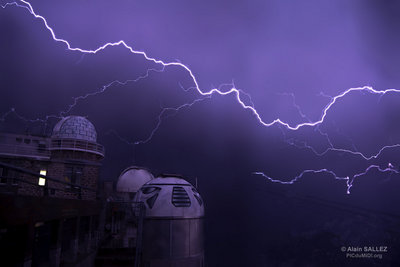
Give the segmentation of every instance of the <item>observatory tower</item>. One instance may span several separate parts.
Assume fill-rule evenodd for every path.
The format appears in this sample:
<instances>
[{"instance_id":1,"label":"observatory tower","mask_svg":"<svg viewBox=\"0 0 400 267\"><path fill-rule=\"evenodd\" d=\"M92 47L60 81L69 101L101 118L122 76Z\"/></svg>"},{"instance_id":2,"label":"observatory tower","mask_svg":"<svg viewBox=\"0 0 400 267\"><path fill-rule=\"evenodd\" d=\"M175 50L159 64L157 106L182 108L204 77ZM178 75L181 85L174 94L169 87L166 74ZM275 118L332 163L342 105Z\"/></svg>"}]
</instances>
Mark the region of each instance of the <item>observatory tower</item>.
<instances>
[{"instance_id":1,"label":"observatory tower","mask_svg":"<svg viewBox=\"0 0 400 267\"><path fill-rule=\"evenodd\" d=\"M51 152L51 157L52 163L50 167L49 172L56 176L61 176L67 182L97 190L97 181L99 174L100 161L104 158L104 147L97 143L97 133L93 124L85 118L80 116L69 116L60 120L54 127L50 142L49 149ZM92 199L96 197L93 192L83 190L81 193L82 199ZM70 194L74 194L73 189ZM56 184L51 186L57 186Z\"/></svg>"},{"instance_id":2,"label":"observatory tower","mask_svg":"<svg viewBox=\"0 0 400 267\"><path fill-rule=\"evenodd\" d=\"M127 168L123 171L119 177L116 185L116 189L118 196L122 198L125 201L132 201L139 190L143 185L153 179L154 177L147 169L135 166L132 166Z\"/></svg>"},{"instance_id":3,"label":"observatory tower","mask_svg":"<svg viewBox=\"0 0 400 267\"><path fill-rule=\"evenodd\" d=\"M146 210L143 227L143 241L142 252L143 250L142 262L144 266L173 266L200 267L204 266L203 224L204 216L204 205L201 197L195 187L180 177L171 175L164 175L146 183L140 190L137 195L137 200L144 203Z\"/></svg>"}]
</instances>

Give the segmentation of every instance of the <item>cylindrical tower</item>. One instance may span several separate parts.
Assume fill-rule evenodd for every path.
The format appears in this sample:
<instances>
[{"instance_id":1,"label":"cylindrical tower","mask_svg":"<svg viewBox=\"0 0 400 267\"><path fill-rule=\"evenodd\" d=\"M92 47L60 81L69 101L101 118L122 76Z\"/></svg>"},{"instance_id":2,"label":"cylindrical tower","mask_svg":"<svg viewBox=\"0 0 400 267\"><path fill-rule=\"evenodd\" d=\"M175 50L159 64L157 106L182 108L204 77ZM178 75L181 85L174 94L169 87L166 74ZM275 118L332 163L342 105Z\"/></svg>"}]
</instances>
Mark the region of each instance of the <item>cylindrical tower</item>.
<instances>
[{"instance_id":1,"label":"cylindrical tower","mask_svg":"<svg viewBox=\"0 0 400 267\"><path fill-rule=\"evenodd\" d=\"M97 143L97 134L95 128L91 122L85 118L80 116L68 116L60 120L53 129L49 148L51 152L51 163L48 172L48 176L58 177L65 182L71 183L71 186L63 186L63 191L58 191L54 194L64 197L88 199L95 200L97 191L100 162L104 157L104 147ZM75 185L90 188L91 190L80 190ZM53 187L61 186L54 183Z\"/></svg>"},{"instance_id":2,"label":"cylindrical tower","mask_svg":"<svg viewBox=\"0 0 400 267\"><path fill-rule=\"evenodd\" d=\"M112 230L116 232L121 230L125 233L122 238L124 247L132 247L134 241L137 236L137 216L133 216L134 214L138 215L137 207L132 209L131 204L127 204L134 200L136 194L143 185L153 179L154 177L147 169L135 166L132 166L125 169L121 174L118 179L116 186L117 196L124 202L129 202L127 203L118 203L118 207L125 207L125 209L122 208L119 212L114 212L112 213L114 225L112 225ZM118 228L113 228L115 224Z\"/></svg>"},{"instance_id":3,"label":"cylindrical tower","mask_svg":"<svg viewBox=\"0 0 400 267\"><path fill-rule=\"evenodd\" d=\"M137 194L137 200L143 202L146 208L143 229L142 262L144 266L157 266L161 267L166 266L170 267L175 266L198 267L204 266L203 224L204 218L204 206L203 201L196 188L182 178L172 175L164 175L146 183Z\"/></svg>"},{"instance_id":4,"label":"cylindrical tower","mask_svg":"<svg viewBox=\"0 0 400 267\"><path fill-rule=\"evenodd\" d=\"M85 118L80 116L69 116L63 118L54 126L51 138L50 149L52 152L52 157L71 158L72 154L77 159L81 159L95 161L101 160L104 156L104 147L97 143L97 133L93 124ZM64 156L58 154L65 154Z\"/></svg>"}]
</instances>

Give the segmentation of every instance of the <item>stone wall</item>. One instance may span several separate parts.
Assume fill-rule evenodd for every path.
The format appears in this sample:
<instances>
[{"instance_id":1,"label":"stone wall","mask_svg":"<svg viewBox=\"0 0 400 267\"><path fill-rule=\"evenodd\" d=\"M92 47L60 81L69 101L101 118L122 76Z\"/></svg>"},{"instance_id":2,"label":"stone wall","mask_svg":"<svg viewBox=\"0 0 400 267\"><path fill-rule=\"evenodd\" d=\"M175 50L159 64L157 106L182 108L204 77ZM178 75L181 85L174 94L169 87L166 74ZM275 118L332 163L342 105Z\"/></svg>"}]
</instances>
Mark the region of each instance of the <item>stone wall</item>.
<instances>
[{"instance_id":1,"label":"stone wall","mask_svg":"<svg viewBox=\"0 0 400 267\"><path fill-rule=\"evenodd\" d=\"M29 170L38 174L37 176L30 174L22 173L18 171L9 169L5 171L4 175L8 178L7 184L1 184L0 187L4 187L1 189L11 191L15 193L25 195L40 196L44 196L44 188L38 186L39 178L39 174L41 169L46 169L50 162L46 161L22 158L7 158L1 157L0 160L5 163L6 163L25 169ZM27 182L27 183L13 179L15 178L20 179Z\"/></svg>"},{"instance_id":2,"label":"stone wall","mask_svg":"<svg viewBox=\"0 0 400 267\"><path fill-rule=\"evenodd\" d=\"M1 161L30 171L38 174L37 176L16 171L17 170L8 170L9 175L8 184L0 184L0 191L10 191L21 195L42 196L46 195L53 197L71 199L75 199L96 200L96 192L88 190L76 188L71 186L46 179L46 186L38 186L40 170L46 169L48 176L63 182L72 182L67 176L67 168L78 168L80 173L75 185L86 187L97 191L99 174L100 163L101 157L92 153L77 151L71 151L65 150L63 151L53 151L50 160L42 160L19 157L0 157ZM28 183L14 180L11 178L17 178L22 179Z\"/></svg>"}]
</instances>

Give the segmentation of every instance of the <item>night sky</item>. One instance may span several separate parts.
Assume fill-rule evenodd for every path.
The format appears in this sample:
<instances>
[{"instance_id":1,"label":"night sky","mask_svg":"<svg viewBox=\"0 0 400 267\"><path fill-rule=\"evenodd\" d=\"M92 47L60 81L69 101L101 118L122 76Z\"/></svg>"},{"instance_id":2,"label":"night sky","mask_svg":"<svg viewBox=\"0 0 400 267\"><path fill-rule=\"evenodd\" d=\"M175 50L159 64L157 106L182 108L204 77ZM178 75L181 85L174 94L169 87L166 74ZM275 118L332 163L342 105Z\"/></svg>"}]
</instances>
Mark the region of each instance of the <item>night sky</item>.
<instances>
[{"instance_id":1,"label":"night sky","mask_svg":"<svg viewBox=\"0 0 400 267\"><path fill-rule=\"evenodd\" d=\"M326 134L334 147L360 152L369 157L376 154L383 146L400 144L400 93L389 93L382 96L366 92L353 92L340 99L329 111L323 124L318 127L304 127L294 132L281 126L263 127L249 110L244 110L232 95L205 98L192 88L194 84L188 72L179 66L166 67L147 61L140 55L134 55L121 46L108 48L94 55L68 51L64 44L55 42L41 20L35 19L26 9L9 6L0 12L0 132L48 134L61 116L74 115L86 116L96 127L99 141L107 149L101 173L101 180L116 180L123 169L133 164L147 167L156 175L162 172L183 174L192 184L197 179L206 207L206 258L208 266L319 266L376 264L382 266L400 264L400 174L372 171L356 179L348 196L346 181L336 180L330 174L308 174L292 185L273 183L253 172L260 171L273 178L288 181L306 169L328 169L343 177L359 174L373 163L385 169L390 162L397 171L400 167L400 148L386 149L378 158L367 161L358 155L331 151L319 157L304 145L311 146L320 154L330 146ZM108 42L123 40L130 46L164 62L180 61L191 69L203 93L222 84L232 84L252 96L241 95L246 104L252 103L266 123L278 118L293 126L308 120L317 121L331 98L352 87L371 86L377 90L400 87L400 3L394 0L382 1L363 0L309 1L270 0L266 1L207 1L61 0L55 1L31 0L35 12L45 17L59 38L67 39L73 48L94 49ZM362 260L346 258L341 246L389 246L381 259ZM193 106L163 112L160 127L148 141L163 108L175 108L196 101ZM229 90L231 85L220 86L221 91ZM116 80L123 82L106 86Z\"/></svg>"}]
</instances>

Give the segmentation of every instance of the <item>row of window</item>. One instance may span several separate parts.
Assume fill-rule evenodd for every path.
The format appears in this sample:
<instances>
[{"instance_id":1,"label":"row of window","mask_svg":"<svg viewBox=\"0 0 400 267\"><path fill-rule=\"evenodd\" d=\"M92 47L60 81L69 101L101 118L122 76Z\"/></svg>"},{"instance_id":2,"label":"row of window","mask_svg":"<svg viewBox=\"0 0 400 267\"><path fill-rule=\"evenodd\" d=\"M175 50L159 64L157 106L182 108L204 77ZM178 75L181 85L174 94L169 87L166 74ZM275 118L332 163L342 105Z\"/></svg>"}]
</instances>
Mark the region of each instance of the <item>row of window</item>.
<instances>
[{"instance_id":1,"label":"row of window","mask_svg":"<svg viewBox=\"0 0 400 267\"><path fill-rule=\"evenodd\" d=\"M66 166L64 173L64 181L76 185L80 185L83 174L83 168L80 166ZM7 184L7 181L11 181L12 185L17 185L18 183L18 172L14 170L6 168L0 167L0 184ZM45 186L46 184L46 179L42 177L38 177L38 185L41 186ZM42 176L46 176L48 171L44 168L42 168L39 173Z\"/></svg>"},{"instance_id":2,"label":"row of window","mask_svg":"<svg viewBox=\"0 0 400 267\"><path fill-rule=\"evenodd\" d=\"M38 144L43 144L43 142L39 140L35 139L22 138L18 137L15 139L17 143L22 143L22 142L26 144L30 144L32 142Z\"/></svg>"},{"instance_id":3,"label":"row of window","mask_svg":"<svg viewBox=\"0 0 400 267\"><path fill-rule=\"evenodd\" d=\"M17 185L18 183L18 181L14 178L17 178L17 172L13 171L15 170L7 169L0 167L0 184L7 184L7 180L10 179L10 180L13 185Z\"/></svg>"}]
</instances>

